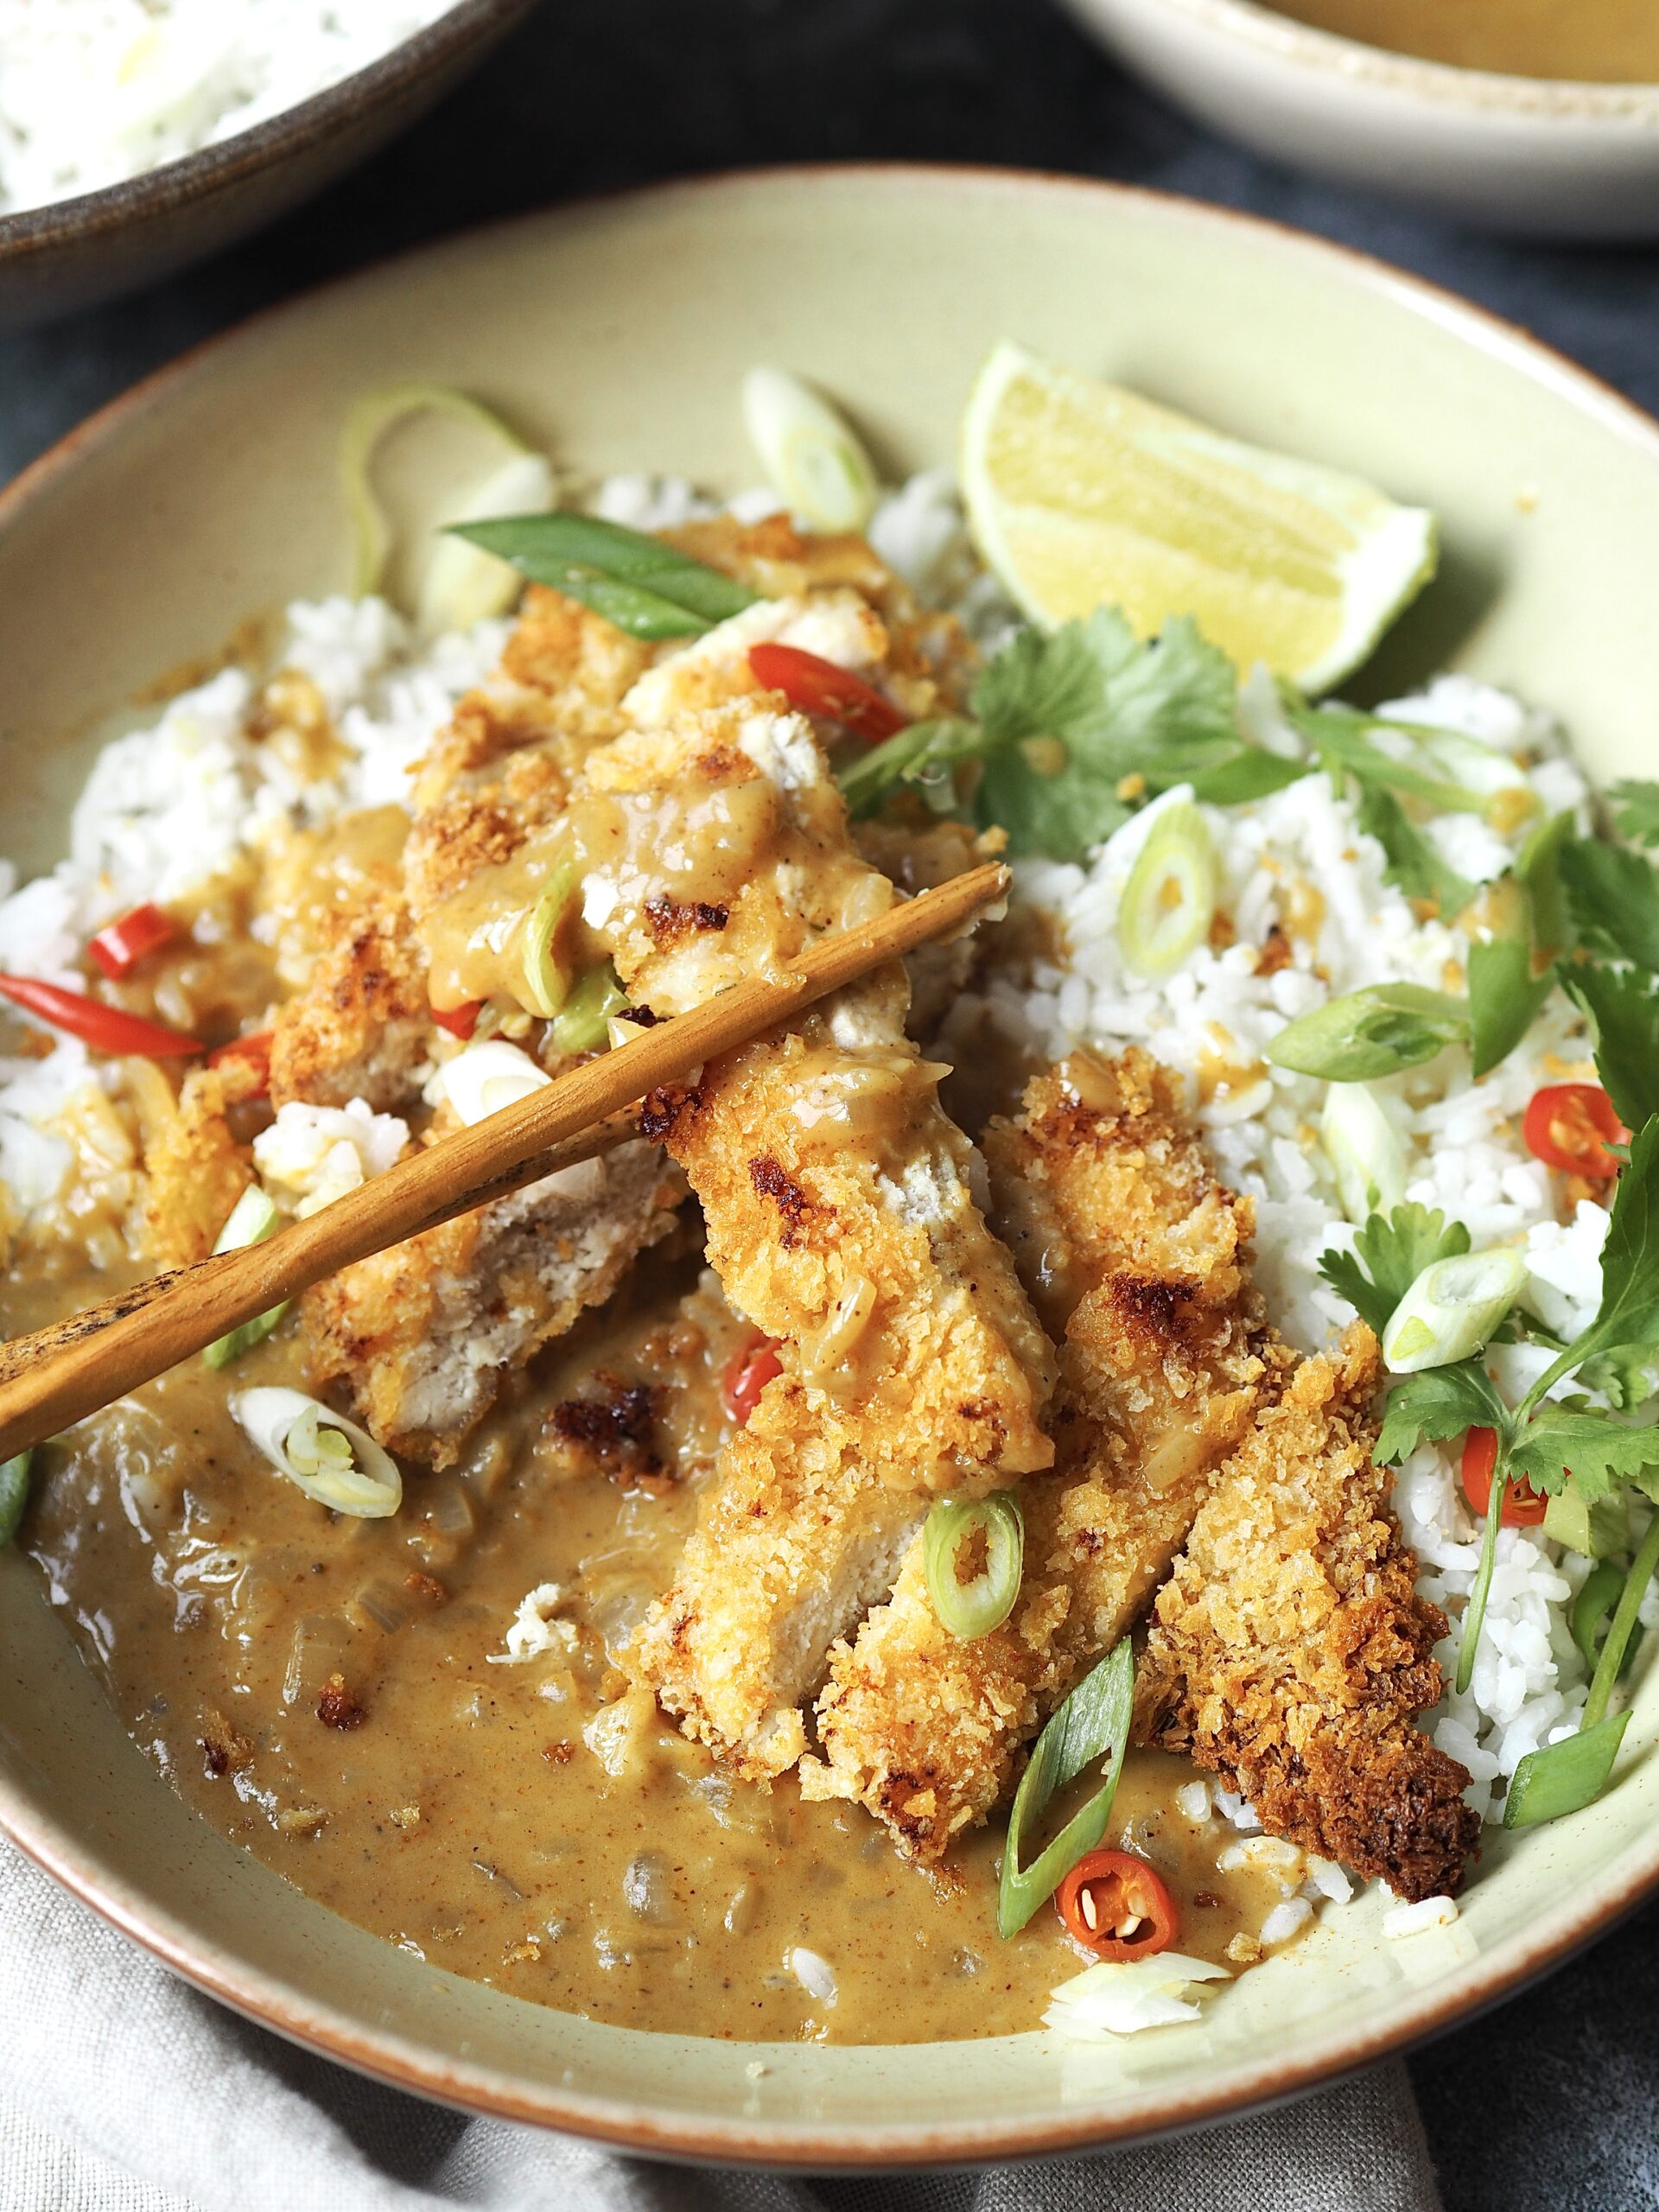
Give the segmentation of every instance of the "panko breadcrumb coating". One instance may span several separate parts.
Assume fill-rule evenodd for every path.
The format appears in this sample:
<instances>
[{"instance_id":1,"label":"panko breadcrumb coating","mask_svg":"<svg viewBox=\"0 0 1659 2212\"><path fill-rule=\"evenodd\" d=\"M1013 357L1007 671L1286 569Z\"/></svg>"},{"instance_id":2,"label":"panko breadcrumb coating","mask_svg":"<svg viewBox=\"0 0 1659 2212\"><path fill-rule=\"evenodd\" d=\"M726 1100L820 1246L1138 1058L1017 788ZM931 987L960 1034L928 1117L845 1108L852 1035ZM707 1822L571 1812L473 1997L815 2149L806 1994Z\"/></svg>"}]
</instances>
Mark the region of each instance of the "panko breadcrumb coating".
<instances>
[{"instance_id":1,"label":"panko breadcrumb coating","mask_svg":"<svg viewBox=\"0 0 1659 2212\"><path fill-rule=\"evenodd\" d=\"M703 1207L709 1257L735 1307L783 1345L783 1370L721 1459L677 1577L637 1639L633 1666L687 1729L758 1777L782 1771L805 1745L798 1702L815 1688L829 1644L884 1589L932 1491L991 1484L1048 1464L1052 1452L1040 1421L1052 1374L1050 1352L1005 1249L991 1236L970 1191L970 1147L938 1104L939 1074L906 1037L906 980L897 965L813 1012L797 1033L746 1046L652 1109ZM781 970L812 938L885 910L893 888L852 846L839 793L808 723L752 695L688 708L723 654L707 639L706 652L659 666L642 710L667 719L592 759L585 782L598 807L585 889L631 998L664 1014L684 1010L742 974ZM718 849L695 843L684 824L721 823Z\"/></svg>"},{"instance_id":2,"label":"panko breadcrumb coating","mask_svg":"<svg viewBox=\"0 0 1659 2212\"><path fill-rule=\"evenodd\" d=\"M912 1545L892 1596L835 1655L817 1717L824 1760L803 1764L804 1795L856 1798L887 1823L910 1856L937 1862L957 1834L984 1819L1007 1790L1022 1745L1084 1671L1131 1625L1185 1538L1216 1466L1245 1431L1270 1374L1263 1325L1243 1276L1251 1209L1217 1184L1179 1107L1175 1078L1136 1051L1109 1065L1083 1057L1031 1084L1017 1121L994 1125L986 1140L1001 1226L1050 1326L1065 1329L1053 1419L1056 1469L1024 1484L1025 1575L1014 1612L991 1635L963 1642L941 1627L927 1593L920 1542Z\"/></svg>"},{"instance_id":3,"label":"panko breadcrumb coating","mask_svg":"<svg viewBox=\"0 0 1659 2212\"><path fill-rule=\"evenodd\" d=\"M1388 1506L1389 1477L1371 1459L1379 1357L1370 1331L1356 1324L1335 1355L1306 1359L1220 1475L1155 1605L1137 1688L1142 1732L1216 1773L1255 1807L1266 1831L1386 1883L1408 1901L1454 1891L1478 1834L1479 1817L1462 1799L1470 1776L1414 1725L1413 1715L1437 1703L1443 1684L1433 1646L1447 1630L1443 1616L1415 1593L1416 1564Z\"/></svg>"}]
</instances>

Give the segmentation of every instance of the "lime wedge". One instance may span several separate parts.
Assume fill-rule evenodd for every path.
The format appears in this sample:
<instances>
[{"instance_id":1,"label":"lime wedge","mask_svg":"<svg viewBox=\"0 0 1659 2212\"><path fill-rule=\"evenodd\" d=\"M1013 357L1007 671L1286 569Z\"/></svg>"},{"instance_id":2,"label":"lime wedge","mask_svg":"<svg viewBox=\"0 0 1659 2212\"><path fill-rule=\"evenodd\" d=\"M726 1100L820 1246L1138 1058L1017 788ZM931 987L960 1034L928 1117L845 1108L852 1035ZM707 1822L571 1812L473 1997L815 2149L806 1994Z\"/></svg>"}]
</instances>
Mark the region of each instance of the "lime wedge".
<instances>
[{"instance_id":1,"label":"lime wedge","mask_svg":"<svg viewBox=\"0 0 1659 2212\"><path fill-rule=\"evenodd\" d=\"M1173 614L1191 613L1205 636L1244 670L1259 660L1313 694L1326 690L1364 660L1388 625L1434 572L1435 520L1427 510L1401 506L1353 475L1231 440L1123 388L1058 369L1005 341L988 359L969 398L963 425L963 486L971 527L983 556L1023 612L1045 629L1115 603L1141 635L1151 635Z\"/></svg>"}]
</instances>

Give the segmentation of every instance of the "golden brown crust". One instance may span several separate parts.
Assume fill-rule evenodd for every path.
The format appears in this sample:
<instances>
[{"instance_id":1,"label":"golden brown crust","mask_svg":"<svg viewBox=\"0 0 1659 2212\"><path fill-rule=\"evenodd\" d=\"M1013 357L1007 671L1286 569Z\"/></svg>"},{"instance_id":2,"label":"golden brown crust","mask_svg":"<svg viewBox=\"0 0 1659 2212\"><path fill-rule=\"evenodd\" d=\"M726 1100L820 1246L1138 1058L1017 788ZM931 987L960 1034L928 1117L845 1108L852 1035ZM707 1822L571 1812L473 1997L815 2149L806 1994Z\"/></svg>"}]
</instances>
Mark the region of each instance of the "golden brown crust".
<instances>
[{"instance_id":1,"label":"golden brown crust","mask_svg":"<svg viewBox=\"0 0 1659 2212\"><path fill-rule=\"evenodd\" d=\"M226 1114L238 1086L233 1065L224 1073L212 1067L198 1068L185 1077L175 1113L159 1127L145 1150L144 1243L147 1255L160 1270L186 1266L208 1255L234 1205L253 1179L251 1147L235 1140Z\"/></svg>"},{"instance_id":2,"label":"golden brown crust","mask_svg":"<svg viewBox=\"0 0 1659 2212\"><path fill-rule=\"evenodd\" d=\"M337 940L320 954L307 986L283 1005L275 1021L270 1061L270 1096L276 1108L289 1099L335 1107L361 1096L378 1110L396 1110L412 1095L414 1070L429 1055L434 1033L426 987L425 964L404 903L395 893L372 893L341 924Z\"/></svg>"},{"instance_id":3,"label":"golden brown crust","mask_svg":"<svg viewBox=\"0 0 1659 2212\"><path fill-rule=\"evenodd\" d=\"M1387 1504L1389 1478L1370 1457L1376 1428L1369 1408L1379 1378L1376 1339L1357 1324L1335 1355L1306 1360L1223 1472L1155 1605L1139 1684L1142 1732L1216 1772L1254 1803L1266 1830L1386 1882L1411 1900L1455 1890L1478 1834L1479 1819L1461 1798L1470 1777L1414 1726L1413 1715L1435 1704L1443 1687L1433 1646L1446 1632L1445 1618L1415 1593L1416 1564Z\"/></svg>"},{"instance_id":4,"label":"golden brown crust","mask_svg":"<svg viewBox=\"0 0 1659 2212\"><path fill-rule=\"evenodd\" d=\"M1131 1052L1109 1068L1093 1061L1033 1082L1017 1122L995 1126L986 1139L1000 1225L1052 1326L1065 1325L1054 1414L1055 1471L1023 1484L1027 1567L1017 1609L1001 1630L967 1643L941 1628L928 1597L920 1545L912 1547L891 1598L836 1655L817 1713L825 1764L803 1767L805 1795L855 1796L887 1823L911 1856L936 1862L958 1833L986 1818L1011 1782L1020 1746L1084 1670L1132 1623L1185 1536L1216 1465L1249 1424L1265 1373L1258 1319L1244 1292L1242 1265L1250 1210L1217 1184L1179 1109L1173 1079L1143 1054Z\"/></svg>"}]
</instances>

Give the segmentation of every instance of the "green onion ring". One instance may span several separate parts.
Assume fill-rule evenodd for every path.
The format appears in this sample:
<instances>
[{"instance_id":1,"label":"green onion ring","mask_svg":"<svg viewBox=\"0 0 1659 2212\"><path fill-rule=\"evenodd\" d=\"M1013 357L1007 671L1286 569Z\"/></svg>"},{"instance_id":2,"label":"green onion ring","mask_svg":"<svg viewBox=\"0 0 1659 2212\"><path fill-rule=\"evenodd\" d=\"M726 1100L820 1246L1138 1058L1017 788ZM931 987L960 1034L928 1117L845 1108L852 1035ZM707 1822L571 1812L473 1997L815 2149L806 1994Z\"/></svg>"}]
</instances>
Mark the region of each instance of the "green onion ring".
<instances>
[{"instance_id":1,"label":"green onion ring","mask_svg":"<svg viewBox=\"0 0 1659 2212\"><path fill-rule=\"evenodd\" d=\"M31 1448L0 1464L0 1548L10 1542L20 1527L27 1503L34 1452Z\"/></svg>"},{"instance_id":2,"label":"green onion ring","mask_svg":"<svg viewBox=\"0 0 1659 2212\"><path fill-rule=\"evenodd\" d=\"M1217 862L1211 834L1198 807L1189 802L1176 802L1155 818L1121 896L1116 926L1124 963L1142 977L1156 980L1173 973L1208 935L1217 905Z\"/></svg>"},{"instance_id":3,"label":"green onion ring","mask_svg":"<svg viewBox=\"0 0 1659 2212\"><path fill-rule=\"evenodd\" d=\"M940 1623L950 1633L965 1641L983 1637L1007 1619L1017 1599L1021 1579L1024 1541L1023 1516L1014 1494L1003 1491L976 1501L941 1498L931 1509L924 1529L924 1562L929 1596ZM985 1563L969 1581L961 1580L957 1568L963 1546L978 1533L984 1537Z\"/></svg>"},{"instance_id":4,"label":"green onion ring","mask_svg":"<svg viewBox=\"0 0 1659 2212\"><path fill-rule=\"evenodd\" d=\"M629 1005L611 963L607 961L587 970L577 981L552 1023L551 1038L555 1050L563 1055L595 1051L608 1041L610 1020Z\"/></svg>"}]
</instances>

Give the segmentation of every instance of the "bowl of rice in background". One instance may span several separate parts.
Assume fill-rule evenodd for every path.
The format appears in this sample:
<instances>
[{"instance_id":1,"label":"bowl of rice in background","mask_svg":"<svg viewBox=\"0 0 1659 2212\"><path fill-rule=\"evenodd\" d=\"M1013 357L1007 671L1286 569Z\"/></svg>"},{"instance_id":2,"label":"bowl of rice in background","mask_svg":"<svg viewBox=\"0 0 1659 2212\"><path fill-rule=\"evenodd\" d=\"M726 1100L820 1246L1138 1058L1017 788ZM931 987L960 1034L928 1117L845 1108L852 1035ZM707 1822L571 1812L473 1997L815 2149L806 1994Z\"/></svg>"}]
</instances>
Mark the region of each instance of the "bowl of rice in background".
<instances>
[{"instance_id":1,"label":"bowl of rice in background","mask_svg":"<svg viewBox=\"0 0 1659 2212\"><path fill-rule=\"evenodd\" d=\"M263 759L245 717L249 658L304 667L331 703L359 798L392 795L499 639L423 639L384 603L351 599L352 537L335 472L342 423L365 391L409 382L471 391L553 461L563 499L644 524L755 485L736 395L756 360L782 363L832 392L867 435L893 497L879 521L883 557L947 591L958 528L950 475L963 404L982 357L1001 338L1130 384L1228 432L1363 474L1440 518L1441 573L1351 689L1537 756L1563 807L1592 785L1659 772L1647 596L1648 551L1659 536L1659 426L1561 359L1477 310L1358 256L1232 213L1105 185L986 171L851 166L716 178L589 203L444 243L265 315L144 384L33 467L0 500L0 664L7 671L5 855L40 883L29 909L3 884L10 961L48 960L53 905L90 855L137 855L161 821L168 855L205 853L283 796L284 760ZM0 1823L39 1863L197 1985L325 2054L426 2094L655 2152L824 2169L1024 2157L1171 2129L1307 2088L1451 2024L1548 1968L1659 1887L1659 1679L1642 1681L1614 1786L1581 1813L1521 1834L1489 1824L1455 1915L1391 1912L1384 1895L1298 1901L1300 1934L1189 2024L1090 2045L1039 2032L945 2045L747 2044L620 2028L526 2004L432 1967L339 1919L195 1821L128 1737L19 1556L0 1557ZM1292 1332L1317 1339L1331 1322L1310 1262L1332 1214L1296 1129L1243 1096L1203 1125L1228 1174L1259 1193L1264 1285ZM1140 1036L1183 1066L1166 1008L1122 991L1101 920L1112 895L1109 846L1082 868L1035 870L1032 893L1065 917L1071 961L1015 1011L1058 1050L1079 1033ZM1465 1731L1485 1789L1580 1695L1535 1633L1554 1570L1512 1545L1495 1608L1506 1668L1436 1725ZM1414 929L1315 787L1268 801L1227 859L1240 893L1287 854L1328 884L1336 988L1370 957L1375 913ZM1504 1234L1536 1204L1468 1087L1423 1109L1436 1203ZM1470 1567L1447 1484L1426 1462L1395 1493L1431 1586L1449 1602ZM1188 1012L1248 1025L1266 1006L1253 984ZM400 497L438 499L417 449L397 460ZM1582 1255L1561 1250L1562 1296L1589 1295Z\"/></svg>"},{"instance_id":2,"label":"bowl of rice in background","mask_svg":"<svg viewBox=\"0 0 1659 2212\"><path fill-rule=\"evenodd\" d=\"M317 192L416 118L490 49L534 0L0 0L0 327L27 326L139 287L231 244Z\"/></svg>"}]
</instances>

